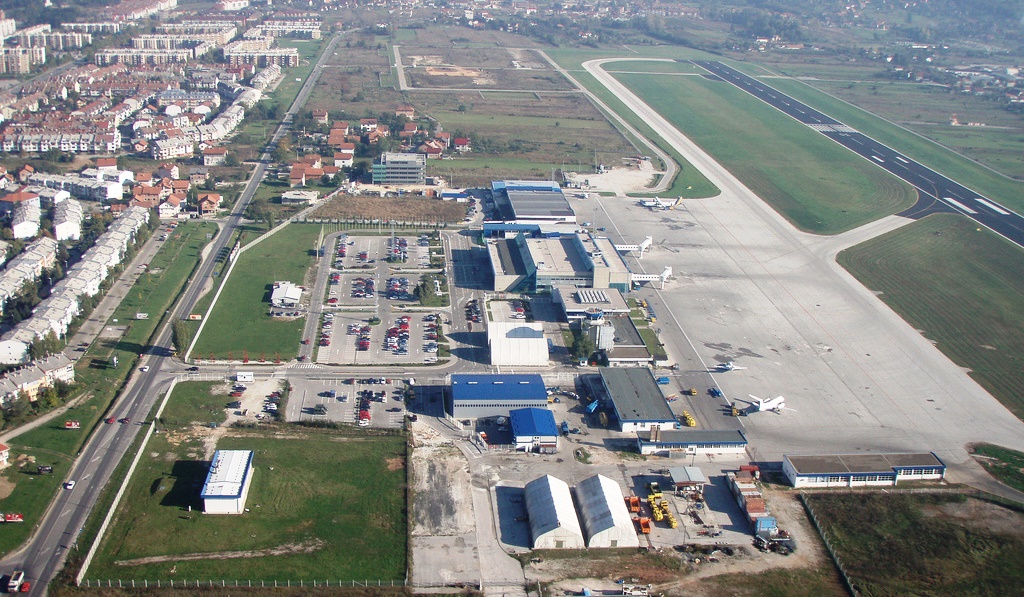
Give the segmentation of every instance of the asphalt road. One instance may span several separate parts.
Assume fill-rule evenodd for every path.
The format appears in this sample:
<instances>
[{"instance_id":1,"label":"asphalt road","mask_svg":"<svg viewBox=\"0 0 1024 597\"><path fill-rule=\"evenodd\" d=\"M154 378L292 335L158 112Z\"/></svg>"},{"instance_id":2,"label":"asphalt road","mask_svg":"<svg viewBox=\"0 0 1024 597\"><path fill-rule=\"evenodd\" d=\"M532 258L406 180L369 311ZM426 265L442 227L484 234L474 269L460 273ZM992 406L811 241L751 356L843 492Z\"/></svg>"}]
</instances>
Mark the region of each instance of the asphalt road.
<instances>
[{"instance_id":1,"label":"asphalt road","mask_svg":"<svg viewBox=\"0 0 1024 597\"><path fill-rule=\"evenodd\" d=\"M915 187L919 194L918 203L900 215L916 218L939 211L960 213L985 226L1019 246L1024 247L1024 218L996 201L985 197L842 123L794 99L735 69L716 61L692 61L719 79L730 83L822 134Z\"/></svg>"},{"instance_id":2,"label":"asphalt road","mask_svg":"<svg viewBox=\"0 0 1024 597\"><path fill-rule=\"evenodd\" d=\"M76 481L75 489L61 491L38 524L38 528L26 545L0 562L3 571L22 569L33 585L32 594L42 594L64 564L68 549L76 540L103 489L141 427L137 422L145 420L154 405L162 396L176 372L181 371L181 364L171 360L171 326L165 324L141 360L150 369L133 375L110 412L115 418L130 417L131 424L102 424L85 445L67 477ZM205 286L212 273L218 253L225 248L233 230L240 222L245 209L263 178L273 147L289 131L293 117L301 109L311 93L322 70L322 64L333 52L343 34L338 34L331 40L265 149L245 189L234 206L231 215L213 242L212 248L173 311L173 317L186 317L202 294Z\"/></svg>"}]
</instances>

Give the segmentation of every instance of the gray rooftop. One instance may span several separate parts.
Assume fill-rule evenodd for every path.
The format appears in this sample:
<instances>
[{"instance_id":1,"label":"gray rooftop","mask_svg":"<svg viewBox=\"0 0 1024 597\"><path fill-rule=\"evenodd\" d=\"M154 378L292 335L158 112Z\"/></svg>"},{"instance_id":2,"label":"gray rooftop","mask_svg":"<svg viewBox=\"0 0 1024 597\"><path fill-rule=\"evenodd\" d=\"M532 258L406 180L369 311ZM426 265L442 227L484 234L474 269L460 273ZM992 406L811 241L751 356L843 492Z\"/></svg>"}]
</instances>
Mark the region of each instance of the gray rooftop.
<instances>
[{"instance_id":1,"label":"gray rooftop","mask_svg":"<svg viewBox=\"0 0 1024 597\"><path fill-rule=\"evenodd\" d=\"M738 444L747 445L747 439L741 430L708 430L686 429L661 429L659 433L659 438L656 443L665 444ZM645 442L650 442L650 432L643 431L637 433L638 439Z\"/></svg>"},{"instance_id":2,"label":"gray rooftop","mask_svg":"<svg viewBox=\"0 0 1024 597\"><path fill-rule=\"evenodd\" d=\"M554 191L535 189L508 189L507 194L515 218L530 217L558 217L573 216L574 212L563 193Z\"/></svg>"},{"instance_id":3,"label":"gray rooftop","mask_svg":"<svg viewBox=\"0 0 1024 597\"><path fill-rule=\"evenodd\" d=\"M621 421L625 422L646 421L668 421L675 422L675 416L668 405L650 370L646 368L613 368L601 367L600 372L603 383L609 394Z\"/></svg>"},{"instance_id":4,"label":"gray rooftop","mask_svg":"<svg viewBox=\"0 0 1024 597\"><path fill-rule=\"evenodd\" d=\"M881 453L873 454L798 455L785 455L798 474L890 473L897 468L905 468L920 467L924 468L945 467L944 463L933 453L898 453L892 454Z\"/></svg>"}]
</instances>

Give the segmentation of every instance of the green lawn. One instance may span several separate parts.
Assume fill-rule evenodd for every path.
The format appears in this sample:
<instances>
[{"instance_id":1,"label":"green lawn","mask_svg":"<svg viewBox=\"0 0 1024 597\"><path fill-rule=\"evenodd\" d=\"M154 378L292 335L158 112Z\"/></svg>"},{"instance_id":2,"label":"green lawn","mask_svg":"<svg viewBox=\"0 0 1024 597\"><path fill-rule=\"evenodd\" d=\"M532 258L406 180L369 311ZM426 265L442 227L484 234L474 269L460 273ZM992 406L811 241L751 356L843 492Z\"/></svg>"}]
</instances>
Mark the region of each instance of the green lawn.
<instances>
[{"instance_id":1,"label":"green lawn","mask_svg":"<svg viewBox=\"0 0 1024 597\"><path fill-rule=\"evenodd\" d=\"M982 518L963 495L887 495L882 493L828 494L809 494L808 499L830 539L855 587L863 595L1003 595L1018 594L1024 574L1019 564L1024 548L1024 540L1016 530L1022 522L1021 513L1005 510L1004 526Z\"/></svg>"},{"instance_id":2,"label":"green lawn","mask_svg":"<svg viewBox=\"0 0 1024 597\"><path fill-rule=\"evenodd\" d=\"M253 481L246 504L249 512L236 516L206 516L198 497L207 471L199 439L186 428L172 427L152 437L88 576L94 579L109 578L157 580L215 579L269 581L381 579L402 581L406 573L405 438L398 436L375 437L351 433L322 430L293 431L280 435L232 430L218 442L217 449L250 449L255 451ZM270 549L284 546L285 553L228 559L209 558L120 565L115 562L155 556ZM300 554L287 546L297 546L308 551Z\"/></svg>"},{"instance_id":3,"label":"green lawn","mask_svg":"<svg viewBox=\"0 0 1024 597\"><path fill-rule=\"evenodd\" d=\"M192 358L206 358L211 354L222 360L230 355L238 360L247 350L250 359L257 359L262 353L268 361L278 355L290 360L299 345L303 324L303 319L281 320L269 317L270 295L273 281L288 281L301 285L307 270L315 263L313 246L320 230L319 225L291 224L255 247L241 254L193 351Z\"/></svg>"},{"instance_id":4,"label":"green lawn","mask_svg":"<svg viewBox=\"0 0 1024 597\"><path fill-rule=\"evenodd\" d=\"M755 193L801 229L822 234L842 232L911 206L917 197L910 186L842 147L731 85L695 77L661 77L639 74L624 74L617 77L734 174Z\"/></svg>"},{"instance_id":5,"label":"green lawn","mask_svg":"<svg viewBox=\"0 0 1024 597\"><path fill-rule=\"evenodd\" d=\"M971 370L971 376L1020 418L1024 418L1024 314L1024 261L1018 248L966 219L950 215L935 215L838 254L838 261L867 287L880 293L880 297L914 328L920 329L954 362Z\"/></svg>"},{"instance_id":6,"label":"green lawn","mask_svg":"<svg viewBox=\"0 0 1024 597\"><path fill-rule=\"evenodd\" d=\"M3 524L3 531L0 535L0 554L6 554L23 543L29 536L68 472L72 464L70 456L53 451L40 449L28 449L12 446L10 454L11 466L0 472L0 478L11 491L9 496L0 500L0 512L9 513L22 513L26 521L21 524ZM38 465L53 465L53 474L37 475Z\"/></svg>"},{"instance_id":7,"label":"green lawn","mask_svg":"<svg viewBox=\"0 0 1024 597\"><path fill-rule=\"evenodd\" d=\"M1024 491L1024 453L991 444L980 444L973 447L972 453L986 458L977 459L987 471L1002 482L1019 491Z\"/></svg>"},{"instance_id":8,"label":"green lawn","mask_svg":"<svg viewBox=\"0 0 1024 597\"><path fill-rule=\"evenodd\" d=\"M224 405L236 399L228 396L226 385L222 382L196 382L177 384L172 399L168 401L160 418L160 423L165 426L174 427L185 427L191 424L223 423L227 417L227 410ZM221 391L215 391L214 387L219 387Z\"/></svg>"}]
</instances>

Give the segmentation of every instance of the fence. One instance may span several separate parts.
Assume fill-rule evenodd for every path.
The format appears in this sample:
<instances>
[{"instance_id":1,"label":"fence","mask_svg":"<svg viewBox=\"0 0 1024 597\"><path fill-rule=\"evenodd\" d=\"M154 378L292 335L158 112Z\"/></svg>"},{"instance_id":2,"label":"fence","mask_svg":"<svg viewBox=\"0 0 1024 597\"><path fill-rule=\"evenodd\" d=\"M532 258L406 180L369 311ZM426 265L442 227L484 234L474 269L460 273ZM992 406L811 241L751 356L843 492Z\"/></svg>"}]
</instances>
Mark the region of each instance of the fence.
<instances>
[{"instance_id":1,"label":"fence","mask_svg":"<svg viewBox=\"0 0 1024 597\"><path fill-rule=\"evenodd\" d=\"M858 597L859 593L856 589L845 569L838 554L833 547L826 532L820 524L818 519L807 499L807 493L800 493L800 499L805 509L809 515L816 530L823 541L829 554L840 573L848 590L853 597Z\"/></svg>"},{"instance_id":2,"label":"fence","mask_svg":"<svg viewBox=\"0 0 1024 597\"><path fill-rule=\"evenodd\" d=\"M116 586L120 588L178 588L229 587L287 588L291 587L306 588L323 588L336 587L341 588L364 587L407 587L407 580L365 580L361 581L301 580L296 581L234 580L186 580L160 580L90 579L85 579L78 585L90 588L112 588Z\"/></svg>"}]
</instances>

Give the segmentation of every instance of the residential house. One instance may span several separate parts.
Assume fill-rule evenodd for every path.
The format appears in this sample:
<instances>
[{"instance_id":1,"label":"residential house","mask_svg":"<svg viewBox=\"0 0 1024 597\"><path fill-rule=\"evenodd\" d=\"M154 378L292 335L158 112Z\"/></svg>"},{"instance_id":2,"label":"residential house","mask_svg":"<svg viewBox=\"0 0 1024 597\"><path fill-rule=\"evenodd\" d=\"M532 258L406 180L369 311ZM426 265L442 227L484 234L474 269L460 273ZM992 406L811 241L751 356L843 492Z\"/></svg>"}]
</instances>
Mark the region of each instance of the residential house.
<instances>
[{"instance_id":1,"label":"residential house","mask_svg":"<svg viewBox=\"0 0 1024 597\"><path fill-rule=\"evenodd\" d=\"M225 161L228 151L226 147L210 147L203 150L203 166L215 166L222 165Z\"/></svg>"},{"instance_id":2,"label":"residential house","mask_svg":"<svg viewBox=\"0 0 1024 597\"><path fill-rule=\"evenodd\" d=\"M101 171L106 172L113 172L117 171L117 159L112 157L102 157L96 159L96 168Z\"/></svg>"},{"instance_id":3,"label":"residential house","mask_svg":"<svg viewBox=\"0 0 1024 597\"><path fill-rule=\"evenodd\" d=\"M314 121L319 124L328 124L329 120L329 115L327 110L321 109L316 109L312 111L312 117Z\"/></svg>"},{"instance_id":4,"label":"residential house","mask_svg":"<svg viewBox=\"0 0 1024 597\"><path fill-rule=\"evenodd\" d=\"M157 169L155 173L157 177L162 178L178 179L180 172L179 168L176 164L170 163L162 163Z\"/></svg>"},{"instance_id":5,"label":"residential house","mask_svg":"<svg viewBox=\"0 0 1024 597\"><path fill-rule=\"evenodd\" d=\"M222 196L217 193L200 193L198 197L198 210L200 217L211 217L216 216L222 201Z\"/></svg>"},{"instance_id":6,"label":"residential house","mask_svg":"<svg viewBox=\"0 0 1024 597\"><path fill-rule=\"evenodd\" d=\"M178 217L181 212L182 205L185 201L185 195L181 193L173 193L157 207L158 215L161 219L173 219Z\"/></svg>"},{"instance_id":7,"label":"residential house","mask_svg":"<svg viewBox=\"0 0 1024 597\"><path fill-rule=\"evenodd\" d=\"M395 110L395 116L399 117L403 116L411 120L415 119L415 109L411 106L406 105L400 107Z\"/></svg>"},{"instance_id":8,"label":"residential house","mask_svg":"<svg viewBox=\"0 0 1024 597\"><path fill-rule=\"evenodd\" d=\"M192 167L189 172L189 182L193 185L200 185L206 182L209 177L209 170L204 167Z\"/></svg>"},{"instance_id":9,"label":"residential house","mask_svg":"<svg viewBox=\"0 0 1024 597\"><path fill-rule=\"evenodd\" d=\"M465 153L470 152L472 148L470 139L463 137L453 139L454 146L454 150L459 153Z\"/></svg>"},{"instance_id":10,"label":"residential house","mask_svg":"<svg viewBox=\"0 0 1024 597\"><path fill-rule=\"evenodd\" d=\"M371 132L377 130L378 126L378 122L376 118L365 118L360 120L360 133L366 134Z\"/></svg>"}]
</instances>

